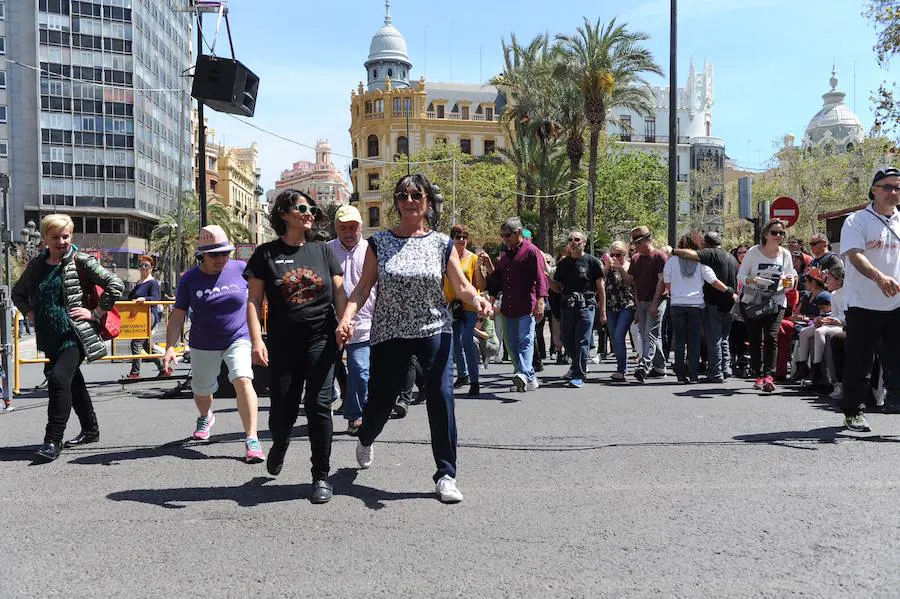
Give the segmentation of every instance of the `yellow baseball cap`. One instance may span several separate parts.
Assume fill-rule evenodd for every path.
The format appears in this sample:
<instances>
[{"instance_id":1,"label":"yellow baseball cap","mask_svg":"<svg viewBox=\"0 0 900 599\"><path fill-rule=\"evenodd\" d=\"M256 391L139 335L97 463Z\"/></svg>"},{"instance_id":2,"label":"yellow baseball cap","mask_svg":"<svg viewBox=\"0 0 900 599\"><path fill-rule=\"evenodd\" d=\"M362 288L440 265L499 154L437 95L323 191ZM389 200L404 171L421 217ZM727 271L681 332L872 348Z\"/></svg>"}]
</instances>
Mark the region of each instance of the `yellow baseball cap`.
<instances>
[{"instance_id":1,"label":"yellow baseball cap","mask_svg":"<svg viewBox=\"0 0 900 599\"><path fill-rule=\"evenodd\" d=\"M336 221L343 222L357 222L362 224L363 222L360 212L355 206L347 205L343 205L336 211L335 216Z\"/></svg>"}]
</instances>

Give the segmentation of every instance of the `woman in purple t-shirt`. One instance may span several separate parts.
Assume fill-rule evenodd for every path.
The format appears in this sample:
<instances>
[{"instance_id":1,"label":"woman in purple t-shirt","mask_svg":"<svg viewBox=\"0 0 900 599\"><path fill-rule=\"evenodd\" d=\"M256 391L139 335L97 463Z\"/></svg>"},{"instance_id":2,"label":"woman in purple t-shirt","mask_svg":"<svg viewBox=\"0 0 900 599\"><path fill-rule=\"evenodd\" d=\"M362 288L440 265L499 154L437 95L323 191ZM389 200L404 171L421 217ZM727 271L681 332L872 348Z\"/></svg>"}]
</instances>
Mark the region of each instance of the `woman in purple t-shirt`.
<instances>
[{"instance_id":1,"label":"woman in purple t-shirt","mask_svg":"<svg viewBox=\"0 0 900 599\"><path fill-rule=\"evenodd\" d=\"M192 369L192 390L199 413L193 438L207 441L215 419L212 409L213 395L218 388L218 378L223 360L228 367L229 379L236 389L238 411L246 434L245 445L245 456L247 463L261 463L265 458L257 436L258 399L252 384L253 377L250 337L247 322L247 284L243 277L245 262L229 260L234 249L222 227L211 225L202 228L199 235L197 252L202 260L200 264L184 273L178 284L174 308L170 316L166 334L167 349L162 363L166 372L175 358L174 348L179 339L187 313L190 308L192 324L189 341Z\"/></svg>"}]
</instances>

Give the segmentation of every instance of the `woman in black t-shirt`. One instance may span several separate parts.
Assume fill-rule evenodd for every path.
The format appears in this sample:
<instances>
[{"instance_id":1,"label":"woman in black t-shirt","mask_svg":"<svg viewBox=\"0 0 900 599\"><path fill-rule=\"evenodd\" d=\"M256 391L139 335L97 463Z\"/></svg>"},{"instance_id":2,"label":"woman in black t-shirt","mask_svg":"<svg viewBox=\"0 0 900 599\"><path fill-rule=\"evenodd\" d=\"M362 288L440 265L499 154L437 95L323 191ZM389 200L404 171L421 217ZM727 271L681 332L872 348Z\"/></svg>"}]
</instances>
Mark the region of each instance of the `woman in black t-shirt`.
<instances>
[{"instance_id":1,"label":"woman in black t-shirt","mask_svg":"<svg viewBox=\"0 0 900 599\"><path fill-rule=\"evenodd\" d=\"M279 239L260 245L249 260L245 273L249 283L248 322L253 346L253 358L255 363L269 366L271 376L269 425L273 441L267 460L267 470L272 476L280 473L298 412L302 391L312 455L313 503L325 503L332 498L332 486L327 482L333 431L330 406L332 395L337 348L334 331L346 304L346 295L343 289L343 272L330 247L323 243L313 243L312 228L320 211L313 199L301 191L287 190L279 194L272 207L269 220ZM264 296L268 301L268 348L261 337L260 316Z\"/></svg>"}]
</instances>

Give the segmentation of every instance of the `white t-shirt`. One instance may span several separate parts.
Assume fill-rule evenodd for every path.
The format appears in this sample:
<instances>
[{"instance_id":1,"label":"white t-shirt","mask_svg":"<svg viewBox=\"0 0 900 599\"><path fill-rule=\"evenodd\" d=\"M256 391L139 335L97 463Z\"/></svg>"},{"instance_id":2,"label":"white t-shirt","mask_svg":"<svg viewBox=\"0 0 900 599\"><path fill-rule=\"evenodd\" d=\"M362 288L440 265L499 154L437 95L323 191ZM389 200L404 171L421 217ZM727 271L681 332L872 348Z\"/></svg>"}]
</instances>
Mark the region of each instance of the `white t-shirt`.
<instances>
[{"instance_id":1,"label":"white t-shirt","mask_svg":"<svg viewBox=\"0 0 900 599\"><path fill-rule=\"evenodd\" d=\"M862 249L864 255L874 267L886 275L900 280L900 212L895 211L890 218L877 214L871 206L849 215L842 226L840 242L840 247L845 265L845 281L844 285L847 308L856 307L879 311L890 311L900 307L900 295L886 297L877 284L860 273L851 262L847 253L850 249Z\"/></svg>"},{"instance_id":2,"label":"white t-shirt","mask_svg":"<svg viewBox=\"0 0 900 599\"><path fill-rule=\"evenodd\" d=\"M780 284L782 277L789 276L796 277L796 274L790 252L783 247L779 247L779 255L773 259L763 255L758 245L750 248L741 263L738 274L738 280L744 282L749 278L759 277L769 281L769 291L777 290L774 296L775 301L782 307L787 307L785 291ZM743 288L742 302L751 303L757 294L757 287L746 283Z\"/></svg>"},{"instance_id":3,"label":"white t-shirt","mask_svg":"<svg viewBox=\"0 0 900 599\"><path fill-rule=\"evenodd\" d=\"M845 322L846 308L846 299L845 288L842 287L830 292L832 301L831 303L832 309L831 317L841 321L841 322Z\"/></svg>"},{"instance_id":4,"label":"white t-shirt","mask_svg":"<svg viewBox=\"0 0 900 599\"><path fill-rule=\"evenodd\" d=\"M717 278L713 270L709 267L698 263L693 276L685 277L682 273L679 263L681 259L676 256L671 256L663 268L663 281L670 285L670 306L692 306L703 307L705 303L703 295L703 283L713 283Z\"/></svg>"}]
</instances>

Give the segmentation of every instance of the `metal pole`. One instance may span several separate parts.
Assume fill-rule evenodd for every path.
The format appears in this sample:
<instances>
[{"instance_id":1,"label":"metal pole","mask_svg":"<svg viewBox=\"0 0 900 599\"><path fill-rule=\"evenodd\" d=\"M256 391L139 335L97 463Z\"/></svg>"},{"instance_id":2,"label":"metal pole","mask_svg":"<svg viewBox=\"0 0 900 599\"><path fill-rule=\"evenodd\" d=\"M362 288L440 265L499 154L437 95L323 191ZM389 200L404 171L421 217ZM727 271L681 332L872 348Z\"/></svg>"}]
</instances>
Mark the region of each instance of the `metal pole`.
<instances>
[{"instance_id":1,"label":"metal pole","mask_svg":"<svg viewBox=\"0 0 900 599\"><path fill-rule=\"evenodd\" d=\"M199 180L198 184L200 228L206 226L207 222L206 157L206 127L204 121L204 101L198 98L198 144ZM202 54L202 13L198 13L197 41L198 57Z\"/></svg>"},{"instance_id":2,"label":"metal pole","mask_svg":"<svg viewBox=\"0 0 900 599\"><path fill-rule=\"evenodd\" d=\"M184 137L184 127L185 97L181 96L180 101L179 124L179 179L177 192L176 239L176 243L175 252L177 257L175 263L176 279L183 270L182 241L183 213L183 205L185 188L184 181L185 162ZM174 294L174 287L170 287L169 292ZM169 251L171 256L172 247ZM166 282L172 283L171 279Z\"/></svg>"},{"instance_id":3,"label":"metal pole","mask_svg":"<svg viewBox=\"0 0 900 599\"><path fill-rule=\"evenodd\" d=\"M456 224L457 220L456 215L456 207L457 185L457 170L455 157L454 155L452 162L452 209L451 207L452 215L452 223Z\"/></svg>"},{"instance_id":4,"label":"metal pole","mask_svg":"<svg viewBox=\"0 0 900 599\"><path fill-rule=\"evenodd\" d=\"M10 357L12 349L9 342L11 337L10 324L11 311L10 306L10 265L9 246L12 240L10 224L8 199L9 179L8 174L0 174L0 190L2 190L4 219L3 227L4 277L2 304L2 315L0 315L0 331L3 354L2 359L2 365L6 380L3 386L3 395L4 407L8 408L11 404L11 386L12 378L10 370Z\"/></svg>"},{"instance_id":5,"label":"metal pole","mask_svg":"<svg viewBox=\"0 0 900 599\"><path fill-rule=\"evenodd\" d=\"M409 122L409 113L412 107L412 103L408 108L405 104L405 99L403 99L406 116L406 128L407 150L407 171L408 177L411 173L411 144Z\"/></svg>"},{"instance_id":6,"label":"metal pole","mask_svg":"<svg viewBox=\"0 0 900 599\"><path fill-rule=\"evenodd\" d=\"M670 78L669 111L668 200L668 244L674 247L676 243L677 229L677 201L676 197L677 191L676 153L677 149L676 113L677 109L677 0L670 0L671 4L670 25Z\"/></svg>"}]
</instances>

